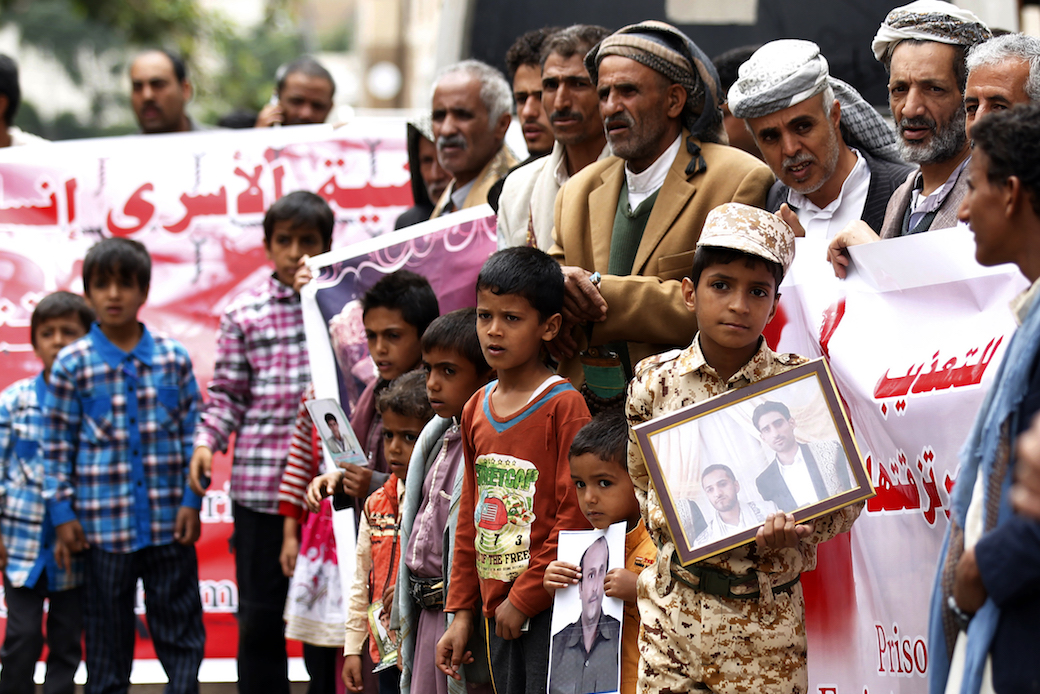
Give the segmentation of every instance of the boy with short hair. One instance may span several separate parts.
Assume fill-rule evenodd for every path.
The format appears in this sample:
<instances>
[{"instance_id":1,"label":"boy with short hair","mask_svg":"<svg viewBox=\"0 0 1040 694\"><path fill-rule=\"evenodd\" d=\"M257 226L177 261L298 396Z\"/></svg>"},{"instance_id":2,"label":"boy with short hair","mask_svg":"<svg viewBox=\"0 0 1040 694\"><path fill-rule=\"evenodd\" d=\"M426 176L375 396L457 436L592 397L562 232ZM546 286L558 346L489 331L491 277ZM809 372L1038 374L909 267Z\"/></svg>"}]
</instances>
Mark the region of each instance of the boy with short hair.
<instances>
[{"instance_id":1,"label":"boy with short hair","mask_svg":"<svg viewBox=\"0 0 1040 694\"><path fill-rule=\"evenodd\" d=\"M640 642L641 662L637 688L643 692L688 691L700 688L722 693L754 691L807 692L806 641L800 573L815 568L817 544L850 529L863 504L845 508L806 524L796 525L793 516L780 513L768 516L755 541L686 567L679 565L657 491L652 487L641 451L630 433L628 464L648 531L659 548L655 567L639 575L639 605L643 626ZM691 345L642 360L629 387L626 413L631 426L719 394L786 371L808 361L797 355L773 353L760 334L774 314L779 296L776 291L794 255L794 233L778 216L743 204L727 202L708 214L698 244L691 275L681 283L685 303L700 328ZM754 638L733 638L735 633L760 635ZM701 590L710 577L711 592Z\"/></svg>"},{"instance_id":2,"label":"boy with short hair","mask_svg":"<svg viewBox=\"0 0 1040 694\"><path fill-rule=\"evenodd\" d=\"M138 313L148 296L152 260L141 242L111 237L90 248L83 262L83 283L87 299L99 318L85 337L65 348L53 364L45 407L45 497L60 541L73 553L87 550L84 618L88 675L86 693L127 691L134 652L136 584L139 577L143 581L149 628L155 649L169 679L168 692L198 692L198 676L205 640L194 542L199 538L201 499L187 487L187 468L200 397L186 349L174 340L153 334L138 321Z\"/></svg>"},{"instance_id":3,"label":"boy with short hair","mask_svg":"<svg viewBox=\"0 0 1040 694\"><path fill-rule=\"evenodd\" d=\"M73 694L73 678L81 658L83 562L69 562L67 552L58 548L54 525L43 498L44 467L41 448L44 437L42 408L53 362L64 347L85 335L96 317L82 297L61 290L44 297L31 314L30 342L43 367L41 374L14 383L0 394L0 463L4 472L0 486L0 534L0 568L4 569L3 579L7 612L6 631L0 651L0 692L34 691L33 672L44 643L42 625L44 601L48 599L47 636L48 655L45 688L50 693Z\"/></svg>"},{"instance_id":4,"label":"boy with short hair","mask_svg":"<svg viewBox=\"0 0 1040 694\"><path fill-rule=\"evenodd\" d=\"M560 266L538 248L518 247L498 251L484 265L477 280L477 331L484 356L499 377L471 397L461 416L465 469L451 579L445 610L456 616L437 645L437 666L446 674L459 680L458 668L473 657L465 648L474 629L477 605L483 605L492 685L498 694L545 694L547 671L550 597L541 585L545 569L556 556L558 530L589 527L579 509L566 455L576 432L590 419L584 399L566 380L553 374L541 359L541 350L559 333L565 284Z\"/></svg>"},{"instance_id":5,"label":"boy with short hair","mask_svg":"<svg viewBox=\"0 0 1040 694\"><path fill-rule=\"evenodd\" d=\"M426 376L426 394L436 415L424 429L413 451L412 469L402 504L400 537L403 555L395 593L397 625L401 633L401 694L447 694L449 688L462 692L462 685L436 670L435 648L446 627L444 601L449 581L464 468L461 432L457 423L466 403L476 390L487 383L492 372L483 355L476 331L476 309L464 308L448 313L431 323L422 336L422 361Z\"/></svg>"},{"instance_id":6,"label":"boy with short hair","mask_svg":"<svg viewBox=\"0 0 1040 694\"><path fill-rule=\"evenodd\" d=\"M291 430L303 390L311 380L299 293L294 288L294 278L306 257L330 250L335 218L327 203L315 194L299 190L282 197L269 208L263 221L265 251L275 271L261 284L237 296L224 312L218 334L214 373L208 389L210 398L196 428L190 474L193 491L203 496L210 480L213 450L226 451L231 434L236 434L230 484L234 518L234 553L239 600L238 615L239 642L238 653L239 691L245 694L289 694L288 667L282 617L289 582L281 571L282 519L278 512L278 491L288 451Z\"/></svg>"},{"instance_id":7,"label":"boy with short hair","mask_svg":"<svg viewBox=\"0 0 1040 694\"><path fill-rule=\"evenodd\" d=\"M419 366L421 358L420 338L428 326L439 314L439 303L428 280L422 275L403 269L389 274L377 281L362 297L362 316L369 354L378 372L377 379L367 386L359 398L351 415L351 425L369 461L368 468L350 464L340 470L322 475L314 479L308 488L308 502L313 508L325 497L335 493L343 493L354 498L356 509L360 512L363 501L385 483L390 473L381 443L382 431L381 413L376 405L380 393L395 379Z\"/></svg>"},{"instance_id":8,"label":"boy with short hair","mask_svg":"<svg viewBox=\"0 0 1040 694\"><path fill-rule=\"evenodd\" d=\"M400 505L414 444L422 430L433 415L424 387L425 374L417 369L394 380L380 394L376 404L383 418L382 446L392 474L365 502L357 539L357 559L347 606L346 640L343 679L348 690L360 693L363 689L361 653L367 636L369 652L374 663L380 663L380 653L368 621L369 607L380 602L382 613L389 617L401 551L399 539ZM388 668L379 672L380 694L397 694L399 672L397 668Z\"/></svg>"},{"instance_id":9,"label":"boy with short hair","mask_svg":"<svg viewBox=\"0 0 1040 694\"><path fill-rule=\"evenodd\" d=\"M657 549L646 530L627 465L628 426L624 413L618 409L610 409L598 414L577 433L569 451L571 475L583 514L596 529L605 529L618 522L626 522L625 569L616 568L608 572L604 580L605 595L624 600L624 619L621 648L621 694L635 694L638 670L640 619L636 602L636 581L641 570L655 562ZM546 569L543 585L550 594L579 582L581 575L579 565L557 560ZM611 672L585 672L583 681L576 675L575 680L587 685L576 691L602 691L614 688ZM552 672L561 672L568 664L554 660ZM595 642L587 654L597 651ZM554 656L564 650L553 648ZM596 686L605 679L607 687Z\"/></svg>"}]
</instances>

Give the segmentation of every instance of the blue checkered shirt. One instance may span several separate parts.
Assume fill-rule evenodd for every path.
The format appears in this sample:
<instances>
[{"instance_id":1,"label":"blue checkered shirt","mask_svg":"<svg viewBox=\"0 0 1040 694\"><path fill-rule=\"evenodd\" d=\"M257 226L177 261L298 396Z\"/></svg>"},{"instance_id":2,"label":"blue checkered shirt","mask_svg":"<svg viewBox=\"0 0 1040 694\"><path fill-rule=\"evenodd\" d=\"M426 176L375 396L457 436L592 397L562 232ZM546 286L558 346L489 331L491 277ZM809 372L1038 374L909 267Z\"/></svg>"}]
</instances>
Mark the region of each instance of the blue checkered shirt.
<instances>
[{"instance_id":1,"label":"blue checkered shirt","mask_svg":"<svg viewBox=\"0 0 1040 694\"><path fill-rule=\"evenodd\" d=\"M44 427L40 406L46 396L47 386L42 373L36 377L19 381L0 393L0 463L3 467L0 482L0 532L9 557L5 573L13 587L35 587L45 570L48 591L66 590L83 584L83 560L76 558L70 572L59 569L53 555L55 532L43 498L44 469L41 445Z\"/></svg>"},{"instance_id":2,"label":"blue checkered shirt","mask_svg":"<svg viewBox=\"0 0 1040 694\"><path fill-rule=\"evenodd\" d=\"M45 410L45 495L55 526L79 519L90 545L116 554L174 542L175 517L181 505L199 509L202 500L187 487L187 467L192 451L192 436L197 419L200 396L186 349L173 339L152 336L146 328L130 354L111 344L96 323L86 337L65 348L53 364Z\"/></svg>"}]
</instances>

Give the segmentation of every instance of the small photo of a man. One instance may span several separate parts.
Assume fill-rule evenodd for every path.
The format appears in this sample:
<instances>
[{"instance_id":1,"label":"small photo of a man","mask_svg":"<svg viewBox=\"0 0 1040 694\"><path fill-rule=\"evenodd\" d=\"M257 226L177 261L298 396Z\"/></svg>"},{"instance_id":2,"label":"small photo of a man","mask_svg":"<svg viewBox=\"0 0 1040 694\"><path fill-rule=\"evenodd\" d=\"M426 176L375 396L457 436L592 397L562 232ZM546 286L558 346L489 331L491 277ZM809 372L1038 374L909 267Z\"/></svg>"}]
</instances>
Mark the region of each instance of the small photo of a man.
<instances>
[{"instance_id":1,"label":"small photo of a man","mask_svg":"<svg viewBox=\"0 0 1040 694\"><path fill-rule=\"evenodd\" d=\"M333 454L342 453L346 451L346 442L341 433L339 421L334 413L328 411L324 418L330 434L326 437L325 442L329 449L329 452Z\"/></svg>"},{"instance_id":2,"label":"small photo of a man","mask_svg":"<svg viewBox=\"0 0 1040 694\"><path fill-rule=\"evenodd\" d=\"M851 488L849 464L840 442L836 440L822 440L799 443L795 434L797 424L788 407L783 402L767 401L757 406L753 412L752 421L762 440L775 455L755 481L759 492L765 500L774 502L781 511L788 512L810 505Z\"/></svg>"},{"instance_id":3,"label":"small photo of a man","mask_svg":"<svg viewBox=\"0 0 1040 694\"><path fill-rule=\"evenodd\" d=\"M702 474L701 479L704 494L714 510L707 522L707 528L696 538L695 547L720 540L746 529L763 523L769 514L775 512L772 504L768 502L766 507L753 501L741 502L739 494L741 488L732 469L725 464L715 464L707 466Z\"/></svg>"}]
</instances>

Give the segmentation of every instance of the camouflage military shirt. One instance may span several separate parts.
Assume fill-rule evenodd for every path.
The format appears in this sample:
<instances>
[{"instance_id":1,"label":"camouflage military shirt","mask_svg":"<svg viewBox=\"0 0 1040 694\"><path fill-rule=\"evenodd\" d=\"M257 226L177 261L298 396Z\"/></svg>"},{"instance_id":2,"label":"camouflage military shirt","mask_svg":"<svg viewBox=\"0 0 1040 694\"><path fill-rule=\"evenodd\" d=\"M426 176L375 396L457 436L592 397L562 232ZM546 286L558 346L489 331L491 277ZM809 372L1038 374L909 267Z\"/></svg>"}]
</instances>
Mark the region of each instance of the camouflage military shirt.
<instances>
[{"instance_id":1,"label":"camouflage military shirt","mask_svg":"<svg viewBox=\"0 0 1040 694\"><path fill-rule=\"evenodd\" d=\"M759 599L736 600L703 593L677 580L676 576L694 585L699 581L673 561L674 547L658 494L652 485L642 456L630 430L628 465L647 528L659 549L656 564L641 573L637 586L638 601L644 628L640 644L641 661L638 691L686 691L707 686L713 692L804 692L807 688L804 606L800 585L774 595L771 589L794 580L800 573L815 568L817 544L850 529L863 504L851 506L815 520L814 533L792 549L760 550L753 542L705 560L699 564L732 574L757 574L758 580L733 592L762 592ZM627 417L632 426L683 407L784 372L807 362L806 358L789 354L775 354L763 341L753 358L726 382L705 361L697 335L690 347L665 353L640 361L628 392Z\"/></svg>"}]
</instances>

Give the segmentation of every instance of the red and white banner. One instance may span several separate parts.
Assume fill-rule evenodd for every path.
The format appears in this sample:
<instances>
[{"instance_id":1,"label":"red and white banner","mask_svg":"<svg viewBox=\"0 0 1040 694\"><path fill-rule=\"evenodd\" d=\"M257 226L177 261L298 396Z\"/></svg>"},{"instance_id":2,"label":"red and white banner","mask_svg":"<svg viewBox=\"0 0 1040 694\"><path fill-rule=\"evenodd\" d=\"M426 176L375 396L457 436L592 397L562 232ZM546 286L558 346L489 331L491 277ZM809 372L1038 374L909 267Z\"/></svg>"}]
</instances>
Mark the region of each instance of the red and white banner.
<instances>
[{"instance_id":1,"label":"red and white banner","mask_svg":"<svg viewBox=\"0 0 1040 694\"><path fill-rule=\"evenodd\" d=\"M835 280L822 245L799 239L794 267L782 287L781 310L769 332L781 351L793 351L812 356L826 354L847 407L876 491L848 537L840 537L821 547L819 570L805 575L809 645L810 692L873 694L926 692L931 649L927 639L928 607L938 554L948 517L949 491L955 478L959 451L1016 326L1007 303L1028 284L1014 265L983 268L975 262L972 233L959 227L852 248L853 269L846 281Z\"/></svg>"},{"instance_id":2,"label":"red and white banner","mask_svg":"<svg viewBox=\"0 0 1040 694\"><path fill-rule=\"evenodd\" d=\"M405 140L405 122L402 118L358 119L343 127L317 126L86 140L0 150L0 389L18 379L39 373L40 365L30 348L30 314L40 298L57 289L81 292L81 262L88 248L103 236L126 236L145 243L153 259L151 290L140 318L153 330L176 338L188 347L201 389L211 380L218 320L230 299L271 272L263 249L263 212L281 195L299 189L312 190L327 200L337 216L333 248L344 247L391 231L395 217L412 204ZM228 541L233 524L227 490L229 459L220 455L214 463L213 483L202 508L203 531L198 550L209 659L234 658L237 647L237 587ZM203 666L202 679L235 679L235 668L214 668L210 659ZM147 660L156 658L142 620L136 657Z\"/></svg>"}]
</instances>

